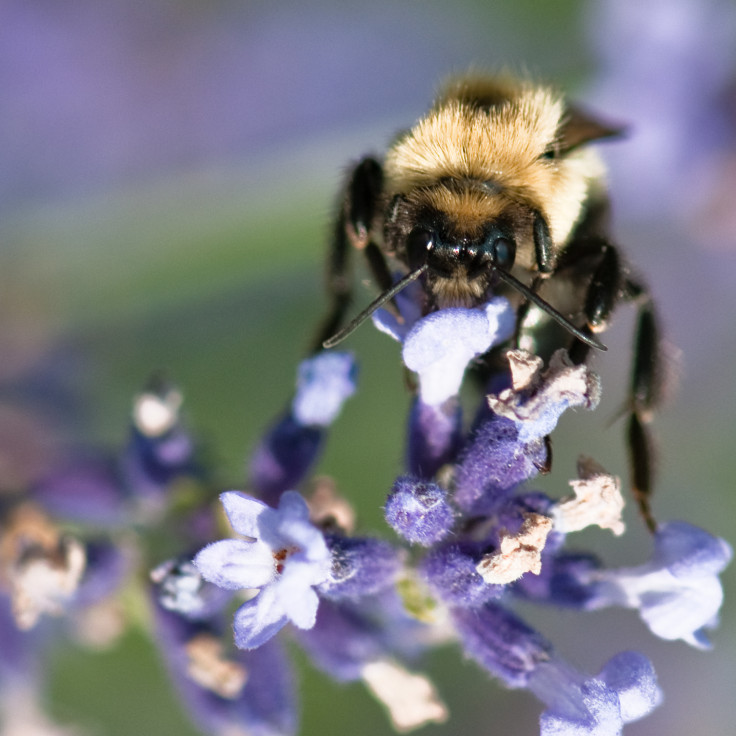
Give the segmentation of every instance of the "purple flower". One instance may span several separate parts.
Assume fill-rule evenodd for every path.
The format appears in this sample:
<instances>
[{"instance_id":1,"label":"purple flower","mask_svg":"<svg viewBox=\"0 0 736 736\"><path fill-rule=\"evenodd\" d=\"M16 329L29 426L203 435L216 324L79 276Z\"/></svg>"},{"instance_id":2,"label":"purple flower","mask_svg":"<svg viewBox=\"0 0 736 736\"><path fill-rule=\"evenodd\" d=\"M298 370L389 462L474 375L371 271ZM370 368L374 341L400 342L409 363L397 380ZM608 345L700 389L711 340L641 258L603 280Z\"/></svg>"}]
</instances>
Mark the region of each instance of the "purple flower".
<instances>
[{"instance_id":1,"label":"purple flower","mask_svg":"<svg viewBox=\"0 0 736 736\"><path fill-rule=\"evenodd\" d=\"M597 590L589 605L590 609L616 605L637 609L641 617L654 634L666 640L680 639L695 647L706 648L710 645L703 632L704 627L711 628L716 625L718 613L723 599L723 591L718 575L728 565L733 551L725 541L684 522L671 522L660 527L655 536L655 550L651 561L638 567L590 572L587 577Z\"/></svg>"},{"instance_id":2,"label":"purple flower","mask_svg":"<svg viewBox=\"0 0 736 736\"><path fill-rule=\"evenodd\" d=\"M292 412L298 423L307 426L327 427L336 419L346 399L354 394L356 387L356 364L351 354L339 352L322 352L311 358L304 361L299 365L296 394L292 403Z\"/></svg>"},{"instance_id":3,"label":"purple flower","mask_svg":"<svg viewBox=\"0 0 736 736\"><path fill-rule=\"evenodd\" d=\"M250 484L261 498L276 506L282 493L300 483L319 455L327 428L337 417L345 400L355 392L357 370L354 359L349 353L322 352L300 363L298 372L296 393L288 409L267 433L254 452L250 465Z\"/></svg>"},{"instance_id":4,"label":"purple flower","mask_svg":"<svg viewBox=\"0 0 736 736\"><path fill-rule=\"evenodd\" d=\"M296 697L292 673L287 657L276 638L255 650L237 651L228 657L221 643L218 621L192 621L164 609L158 601L154 601L155 624L158 642L173 680L189 713L204 732L213 734L246 733L256 736L289 736L297 731Z\"/></svg>"},{"instance_id":5,"label":"purple flower","mask_svg":"<svg viewBox=\"0 0 736 736\"><path fill-rule=\"evenodd\" d=\"M455 609L452 614L466 652L487 670L513 688L524 687L534 693L547 707L540 720L542 736L618 736L624 724L642 718L660 703L661 695L652 666L644 656L633 651L618 654L606 664L598 677L591 678L577 670L559 656L548 641L509 610L492 602L477 609Z\"/></svg>"},{"instance_id":6,"label":"purple flower","mask_svg":"<svg viewBox=\"0 0 736 736\"><path fill-rule=\"evenodd\" d=\"M564 663L553 661L541 667L532 678L531 689L543 699L548 698L549 707L540 717L541 736L619 736L624 725L646 716L661 702L662 695L657 683L656 676L649 660L637 652L622 652L607 662L598 677L585 679Z\"/></svg>"},{"instance_id":7,"label":"purple flower","mask_svg":"<svg viewBox=\"0 0 736 736\"><path fill-rule=\"evenodd\" d=\"M223 493L220 498L233 529L246 538L219 541L207 546L196 555L194 563L205 579L227 590L258 589L258 593L236 611L234 623L235 641L240 648L251 649L262 645L290 621L300 628L307 629L314 625L319 601L314 587L328 580L331 566L331 556L322 533L310 523L308 506L298 493L291 491L283 494L278 509L274 509L259 501L236 492Z\"/></svg>"},{"instance_id":8,"label":"purple flower","mask_svg":"<svg viewBox=\"0 0 736 736\"><path fill-rule=\"evenodd\" d=\"M439 405L458 393L467 365L473 358L486 352L494 345L501 343L514 333L514 311L504 297L495 297L483 306L476 308L450 308L433 312L416 322L406 331L406 325L398 325L395 318L384 310L378 310L373 319L378 328L403 343L402 358L407 367L418 374L421 400L428 405Z\"/></svg>"},{"instance_id":9,"label":"purple flower","mask_svg":"<svg viewBox=\"0 0 736 736\"><path fill-rule=\"evenodd\" d=\"M409 542L428 547L444 538L451 530L454 520L454 513L446 498L447 494L441 487L434 483L420 481L409 476L403 476L397 479L388 497L385 509L386 520L392 528Z\"/></svg>"},{"instance_id":10,"label":"purple flower","mask_svg":"<svg viewBox=\"0 0 736 736\"><path fill-rule=\"evenodd\" d=\"M585 365L572 365L563 350L554 354L547 369L543 370L541 360L523 351L509 351L508 356L513 386L487 398L492 414L478 426L463 450L456 471L455 501L465 512L490 511L505 501L520 484L533 477L547 464L548 452L544 437L552 432L563 412L572 407L596 408L600 394L599 378Z\"/></svg>"}]
</instances>

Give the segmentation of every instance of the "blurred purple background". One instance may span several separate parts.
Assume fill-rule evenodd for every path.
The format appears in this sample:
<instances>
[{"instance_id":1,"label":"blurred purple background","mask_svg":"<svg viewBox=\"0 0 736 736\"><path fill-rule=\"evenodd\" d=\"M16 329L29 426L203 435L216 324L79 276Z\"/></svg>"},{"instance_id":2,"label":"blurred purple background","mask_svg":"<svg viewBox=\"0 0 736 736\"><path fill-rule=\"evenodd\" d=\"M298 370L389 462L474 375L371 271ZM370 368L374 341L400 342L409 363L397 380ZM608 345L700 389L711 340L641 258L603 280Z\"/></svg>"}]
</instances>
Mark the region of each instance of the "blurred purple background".
<instances>
[{"instance_id":1,"label":"blurred purple background","mask_svg":"<svg viewBox=\"0 0 736 736\"><path fill-rule=\"evenodd\" d=\"M380 150L396 131L423 113L440 78L467 67L524 69L571 89L572 96L629 128L628 139L601 147L610 166L616 237L652 286L669 338L679 349L680 387L658 423L662 457L655 511L663 518L684 518L736 542L734 355L736 348L736 6L727 0L504 1L340 2L151 0L145 4L122 0L6 0L0 6L0 468L6 470L2 487L23 483L48 463L69 436L114 437L133 393L163 355L182 376L212 438L244 448L286 397L301 339L322 305L319 282L323 237L343 167L351 157ZM736 681L736 573L727 571L724 620L711 654L655 641L627 616L601 616L581 626L579 639L570 638L571 619L543 623L547 632L592 669L606 658L588 644L603 639L612 650L635 646L650 655L662 679L667 701L652 717L627 729L627 734L732 733L736 715L732 684ZM503 692L469 666L454 665L445 682L440 675L455 652L435 668L454 715L449 724L426 733L502 733L513 719L514 733L535 733L537 710L523 696ZM610 417L620 405L629 358L630 310L624 310L601 366ZM603 459L622 464L619 427L596 441ZM329 729L331 713L318 702L306 705L305 722L312 731ZM589 423L567 421L571 453L591 443ZM388 733L388 728L362 700L367 713L360 733ZM646 549L648 541L631 512L632 550ZM372 450L356 445L345 466ZM127 733L112 722L99 733ZM232 347L251 338L258 349ZM494 718L487 719L487 697L492 698ZM320 697L334 691L317 682ZM366 500L370 515L379 502Z\"/></svg>"}]
</instances>

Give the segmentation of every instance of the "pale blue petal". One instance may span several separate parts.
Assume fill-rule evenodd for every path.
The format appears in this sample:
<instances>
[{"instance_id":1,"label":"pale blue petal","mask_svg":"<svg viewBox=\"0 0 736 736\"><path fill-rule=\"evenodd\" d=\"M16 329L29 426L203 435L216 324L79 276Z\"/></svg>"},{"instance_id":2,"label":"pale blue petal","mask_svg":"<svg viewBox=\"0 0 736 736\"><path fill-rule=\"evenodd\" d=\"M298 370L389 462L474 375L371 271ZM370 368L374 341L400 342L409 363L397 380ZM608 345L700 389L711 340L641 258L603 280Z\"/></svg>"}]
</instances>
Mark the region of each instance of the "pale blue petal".
<instances>
[{"instance_id":1,"label":"pale blue petal","mask_svg":"<svg viewBox=\"0 0 736 736\"><path fill-rule=\"evenodd\" d=\"M296 394L292 403L292 413L300 425L327 427L336 419L346 399L354 393L356 388L356 367L354 358L350 353L340 352L322 352L304 361L299 366Z\"/></svg>"},{"instance_id":2,"label":"pale blue petal","mask_svg":"<svg viewBox=\"0 0 736 736\"><path fill-rule=\"evenodd\" d=\"M270 546L274 551L289 547L294 543L289 533L295 528L302 526L312 529L314 528L309 520L309 509L305 501L300 494L294 491L286 491L281 496L278 509L274 510L269 514L263 514L260 519L257 536Z\"/></svg>"},{"instance_id":3,"label":"pale blue petal","mask_svg":"<svg viewBox=\"0 0 736 736\"><path fill-rule=\"evenodd\" d=\"M387 310L383 309L378 309L372 316L372 320L376 328L381 332L387 334L398 342L403 342L410 328L404 323L399 321L395 315Z\"/></svg>"},{"instance_id":4,"label":"pale blue petal","mask_svg":"<svg viewBox=\"0 0 736 736\"><path fill-rule=\"evenodd\" d=\"M253 649L262 645L275 635L287 623L288 619L274 590L275 586L269 586L252 599L243 604L235 613L233 626L236 646L243 649Z\"/></svg>"},{"instance_id":5,"label":"pale blue petal","mask_svg":"<svg viewBox=\"0 0 736 736\"><path fill-rule=\"evenodd\" d=\"M624 723L632 722L647 715L660 704L662 697L662 692L658 686L656 674L650 661L643 655L637 652L627 651L616 655L606 663L599 676L608 687L615 691L619 699L621 715Z\"/></svg>"},{"instance_id":6,"label":"pale blue petal","mask_svg":"<svg viewBox=\"0 0 736 736\"><path fill-rule=\"evenodd\" d=\"M421 398L427 405L438 405L458 393L467 365L472 358L487 351L492 344L485 313L476 309L449 308L432 313L416 324L405 339L402 356L405 365L419 375Z\"/></svg>"},{"instance_id":7,"label":"pale blue petal","mask_svg":"<svg viewBox=\"0 0 736 736\"><path fill-rule=\"evenodd\" d=\"M483 307L488 323L488 330L491 337L491 341L493 345L501 344L515 333L517 316L509 301L503 297L494 297Z\"/></svg>"},{"instance_id":8,"label":"pale blue petal","mask_svg":"<svg viewBox=\"0 0 736 736\"><path fill-rule=\"evenodd\" d=\"M267 517L273 514L274 510L269 507L264 503L247 495L234 491L221 493L220 499L232 528L238 533L244 536L255 538L259 536L258 530L263 516Z\"/></svg>"},{"instance_id":9,"label":"pale blue petal","mask_svg":"<svg viewBox=\"0 0 736 736\"><path fill-rule=\"evenodd\" d=\"M303 497L297 491L287 491L280 497L278 512L281 519L287 519L291 521L309 522L309 508Z\"/></svg>"},{"instance_id":10,"label":"pale blue petal","mask_svg":"<svg viewBox=\"0 0 736 736\"><path fill-rule=\"evenodd\" d=\"M713 623L717 618L723 599L722 585L716 576L702 578L692 585L679 585L673 579L669 591L642 592L640 600L640 615L652 632L664 640L682 639L694 646L700 646L700 641L692 638L693 633ZM668 572L662 571L662 577L672 578Z\"/></svg>"},{"instance_id":11,"label":"pale blue petal","mask_svg":"<svg viewBox=\"0 0 736 736\"><path fill-rule=\"evenodd\" d=\"M678 578L699 577L718 574L727 566L732 557L732 550L726 541L714 536L700 528L682 521L674 521L663 525L658 529L655 541L656 547L653 563L667 567L672 574Z\"/></svg>"},{"instance_id":12,"label":"pale blue petal","mask_svg":"<svg viewBox=\"0 0 736 736\"><path fill-rule=\"evenodd\" d=\"M666 640L681 639L692 646L703 648L709 646L702 629L715 625L723 599L723 588L717 575L728 563L733 552L726 542L709 534L703 530L683 522L671 522L658 529L655 538L655 553L651 561L638 567L608 571L600 575L602 586L598 607L609 605L622 605L638 609L641 617L654 634Z\"/></svg>"},{"instance_id":13,"label":"pale blue petal","mask_svg":"<svg viewBox=\"0 0 736 736\"><path fill-rule=\"evenodd\" d=\"M196 555L194 563L204 579L220 587L231 590L253 588L260 588L268 584L275 578L275 563L272 551L268 546L259 541L231 539L218 541L207 546Z\"/></svg>"},{"instance_id":14,"label":"pale blue petal","mask_svg":"<svg viewBox=\"0 0 736 736\"><path fill-rule=\"evenodd\" d=\"M372 321L379 331L386 333L399 342L403 342L406 336L415 323L421 318L421 305L423 301L422 292L422 286L415 280L394 297L394 301L398 308L401 318L397 318L393 312L386 309L379 309L372 316Z\"/></svg>"},{"instance_id":15,"label":"pale blue petal","mask_svg":"<svg viewBox=\"0 0 736 736\"><path fill-rule=\"evenodd\" d=\"M308 567L313 567L292 562L286 569L276 585L278 597L290 620L298 627L302 629L310 629L314 626L319 602L319 598L311 586L312 582L308 579L312 572Z\"/></svg>"}]
</instances>

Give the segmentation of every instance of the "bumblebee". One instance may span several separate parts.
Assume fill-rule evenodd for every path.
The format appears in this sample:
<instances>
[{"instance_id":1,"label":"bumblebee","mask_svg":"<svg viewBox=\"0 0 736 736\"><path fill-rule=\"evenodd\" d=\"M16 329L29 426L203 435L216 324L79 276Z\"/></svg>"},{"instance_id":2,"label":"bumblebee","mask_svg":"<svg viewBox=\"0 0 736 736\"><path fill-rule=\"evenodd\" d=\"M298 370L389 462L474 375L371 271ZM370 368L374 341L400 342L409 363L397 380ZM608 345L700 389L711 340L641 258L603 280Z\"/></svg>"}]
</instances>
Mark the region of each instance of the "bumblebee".
<instances>
[{"instance_id":1,"label":"bumblebee","mask_svg":"<svg viewBox=\"0 0 736 736\"><path fill-rule=\"evenodd\" d=\"M428 113L411 128L398 135L381 161L369 156L361 160L349 171L329 250L327 283L332 307L321 327L315 349L335 346L413 280L422 283L424 313L452 306L476 306L499 292L514 304L517 315L515 343L546 359L559 347L567 348L574 363L587 361L592 351L606 349L597 336L607 328L614 308L621 302L636 302L638 315L628 400L627 441L634 494L649 529L656 529L649 502L653 471L652 443L648 425L660 398L660 347L655 309L646 286L631 270L608 235L608 202L603 165L590 144L622 134L620 129L567 102L554 88L524 80L469 74L446 83ZM346 326L342 326L352 297L350 252L361 251L381 294ZM494 348L483 362L492 367L509 345Z\"/></svg>"}]
</instances>

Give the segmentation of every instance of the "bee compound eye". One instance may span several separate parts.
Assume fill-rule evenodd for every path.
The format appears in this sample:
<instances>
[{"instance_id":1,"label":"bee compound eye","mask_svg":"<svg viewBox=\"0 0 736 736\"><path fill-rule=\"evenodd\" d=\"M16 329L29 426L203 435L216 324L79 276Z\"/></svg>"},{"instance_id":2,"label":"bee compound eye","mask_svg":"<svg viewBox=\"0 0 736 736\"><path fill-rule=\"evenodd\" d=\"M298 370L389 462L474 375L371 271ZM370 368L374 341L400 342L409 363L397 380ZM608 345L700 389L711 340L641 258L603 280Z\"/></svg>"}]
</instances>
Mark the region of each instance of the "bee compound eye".
<instances>
[{"instance_id":1,"label":"bee compound eye","mask_svg":"<svg viewBox=\"0 0 736 736\"><path fill-rule=\"evenodd\" d=\"M426 228L418 227L412 230L407 237L406 246L409 263L411 268L416 268L423 265L427 262L428 255L434 248L436 237L434 232Z\"/></svg>"},{"instance_id":2,"label":"bee compound eye","mask_svg":"<svg viewBox=\"0 0 736 736\"><path fill-rule=\"evenodd\" d=\"M514 241L508 237L500 236L495 239L492 246L493 260L494 265L508 271L514 265L516 247Z\"/></svg>"}]
</instances>

